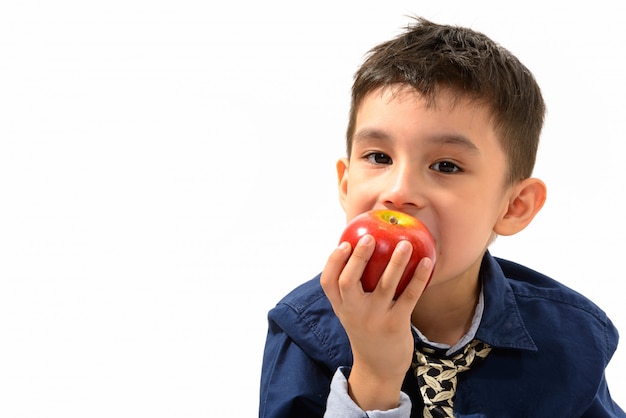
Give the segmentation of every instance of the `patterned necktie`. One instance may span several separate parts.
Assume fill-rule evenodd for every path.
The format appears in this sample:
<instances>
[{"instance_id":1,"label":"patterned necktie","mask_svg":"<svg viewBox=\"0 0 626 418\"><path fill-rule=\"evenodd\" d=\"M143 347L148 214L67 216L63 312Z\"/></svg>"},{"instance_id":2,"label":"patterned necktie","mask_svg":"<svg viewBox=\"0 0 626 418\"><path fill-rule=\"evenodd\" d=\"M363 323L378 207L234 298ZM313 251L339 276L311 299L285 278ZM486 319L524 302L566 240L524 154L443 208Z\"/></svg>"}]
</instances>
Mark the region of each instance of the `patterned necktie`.
<instances>
[{"instance_id":1,"label":"patterned necktie","mask_svg":"<svg viewBox=\"0 0 626 418\"><path fill-rule=\"evenodd\" d=\"M466 346L462 352L449 358L438 358L431 355L435 350L423 348L416 350L416 356L413 367L424 403L423 417L428 418L439 418L454 417L453 410L453 402L456 391L458 373L468 370L474 361L478 359L484 359L491 350L491 346L478 340L474 340Z\"/></svg>"}]
</instances>

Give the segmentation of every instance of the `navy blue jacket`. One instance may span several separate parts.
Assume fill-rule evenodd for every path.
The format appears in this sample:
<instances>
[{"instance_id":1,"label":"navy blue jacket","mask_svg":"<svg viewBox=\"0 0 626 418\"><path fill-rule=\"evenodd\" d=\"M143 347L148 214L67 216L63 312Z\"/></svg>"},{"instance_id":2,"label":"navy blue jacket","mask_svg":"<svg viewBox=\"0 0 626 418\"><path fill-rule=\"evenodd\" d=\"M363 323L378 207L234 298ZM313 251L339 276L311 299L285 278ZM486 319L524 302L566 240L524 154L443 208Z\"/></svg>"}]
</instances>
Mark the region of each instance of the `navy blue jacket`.
<instances>
[{"instance_id":1,"label":"navy blue jacket","mask_svg":"<svg viewBox=\"0 0 626 418\"><path fill-rule=\"evenodd\" d=\"M494 347L481 366L459 374L454 413L460 416L491 417L565 417L626 417L625 413L611 398L605 378L605 369L618 345L618 332L604 312L585 297L550 278L520 265L493 257L487 252L481 267L485 307L476 337ZM268 313L269 326L262 367L259 416L263 418L296 417L321 417L324 413L331 379L338 367L352 365L351 348L346 334L319 284L319 276L293 290ZM402 389L412 400L412 417L420 417L423 406L413 373L409 370Z\"/></svg>"}]
</instances>

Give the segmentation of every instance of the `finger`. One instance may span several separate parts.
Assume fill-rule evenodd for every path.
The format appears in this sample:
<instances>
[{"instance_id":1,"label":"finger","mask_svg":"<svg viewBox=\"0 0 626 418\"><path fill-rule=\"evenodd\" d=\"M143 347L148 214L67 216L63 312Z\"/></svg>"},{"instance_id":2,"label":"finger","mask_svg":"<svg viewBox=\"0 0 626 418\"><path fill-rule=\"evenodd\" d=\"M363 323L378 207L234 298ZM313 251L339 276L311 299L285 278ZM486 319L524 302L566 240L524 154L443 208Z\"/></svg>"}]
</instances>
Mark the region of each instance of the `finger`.
<instances>
[{"instance_id":1,"label":"finger","mask_svg":"<svg viewBox=\"0 0 626 418\"><path fill-rule=\"evenodd\" d=\"M403 240L398 243L379 281L375 290L378 296L389 299L390 301L395 294L397 287L409 261L412 251L412 246L410 242Z\"/></svg>"},{"instance_id":2,"label":"finger","mask_svg":"<svg viewBox=\"0 0 626 418\"><path fill-rule=\"evenodd\" d=\"M338 285L343 298L350 295L354 295L357 291L359 295L363 294L363 289L360 281L366 266L374 251L376 243L374 239L371 235L367 234L360 239L340 275Z\"/></svg>"},{"instance_id":3,"label":"finger","mask_svg":"<svg viewBox=\"0 0 626 418\"><path fill-rule=\"evenodd\" d=\"M408 309L412 310L424 291L429 282L433 272L434 264L430 258L424 256L420 261L410 281L402 293L398 298L396 302L401 310L404 306Z\"/></svg>"},{"instance_id":4,"label":"finger","mask_svg":"<svg viewBox=\"0 0 626 418\"><path fill-rule=\"evenodd\" d=\"M352 249L348 242L342 242L330 255L320 277L320 283L326 295L331 302L331 304L339 303L341 298L338 282L340 276L350 256Z\"/></svg>"}]
</instances>

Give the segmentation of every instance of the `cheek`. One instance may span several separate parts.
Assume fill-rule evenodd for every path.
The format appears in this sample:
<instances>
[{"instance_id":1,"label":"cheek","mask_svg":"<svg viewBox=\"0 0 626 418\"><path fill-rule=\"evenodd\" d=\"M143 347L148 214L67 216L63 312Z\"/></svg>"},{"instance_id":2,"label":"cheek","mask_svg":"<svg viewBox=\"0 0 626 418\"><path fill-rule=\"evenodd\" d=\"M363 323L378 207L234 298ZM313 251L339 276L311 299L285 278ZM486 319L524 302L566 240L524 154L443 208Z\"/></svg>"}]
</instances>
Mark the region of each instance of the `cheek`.
<instances>
[{"instance_id":1,"label":"cheek","mask_svg":"<svg viewBox=\"0 0 626 418\"><path fill-rule=\"evenodd\" d=\"M452 215L448 217L440 218L438 225L439 251L443 257L457 259L462 259L468 256L472 258L487 247L492 237L494 224L491 216L485 213L484 208L478 204L473 207L467 207L461 210L457 209Z\"/></svg>"},{"instance_id":2,"label":"cheek","mask_svg":"<svg viewBox=\"0 0 626 418\"><path fill-rule=\"evenodd\" d=\"M347 219L350 220L354 217L364 212L375 208L377 204L377 196L371 187L356 185L358 186L349 187L346 198L344 210L345 210Z\"/></svg>"}]
</instances>

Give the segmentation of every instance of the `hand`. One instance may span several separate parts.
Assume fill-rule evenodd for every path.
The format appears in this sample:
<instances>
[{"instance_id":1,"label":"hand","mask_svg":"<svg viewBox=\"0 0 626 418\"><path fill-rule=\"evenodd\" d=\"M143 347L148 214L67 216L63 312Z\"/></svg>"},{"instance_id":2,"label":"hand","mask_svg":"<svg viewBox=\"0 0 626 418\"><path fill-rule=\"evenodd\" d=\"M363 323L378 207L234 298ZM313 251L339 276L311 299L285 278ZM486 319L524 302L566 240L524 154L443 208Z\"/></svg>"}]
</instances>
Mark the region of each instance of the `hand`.
<instances>
[{"instance_id":1,"label":"hand","mask_svg":"<svg viewBox=\"0 0 626 418\"><path fill-rule=\"evenodd\" d=\"M398 283L407 264L412 250L411 244L406 241L399 242L375 290L370 293L364 292L360 280L363 271L375 248L375 239L367 234L359 242L353 251L348 243L343 243L330 255L321 277L321 285L330 301L335 312L346 331L352 348L354 361L348 382L351 397L364 410L385 410L397 407L399 401L401 386L412 359L414 347L413 337L411 331L411 314L427 283L431 273L433 264L429 258L422 259L412 279L401 295L394 302L393 297Z\"/></svg>"}]
</instances>

